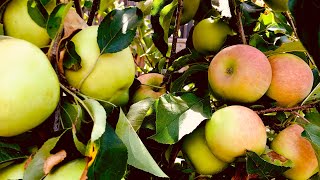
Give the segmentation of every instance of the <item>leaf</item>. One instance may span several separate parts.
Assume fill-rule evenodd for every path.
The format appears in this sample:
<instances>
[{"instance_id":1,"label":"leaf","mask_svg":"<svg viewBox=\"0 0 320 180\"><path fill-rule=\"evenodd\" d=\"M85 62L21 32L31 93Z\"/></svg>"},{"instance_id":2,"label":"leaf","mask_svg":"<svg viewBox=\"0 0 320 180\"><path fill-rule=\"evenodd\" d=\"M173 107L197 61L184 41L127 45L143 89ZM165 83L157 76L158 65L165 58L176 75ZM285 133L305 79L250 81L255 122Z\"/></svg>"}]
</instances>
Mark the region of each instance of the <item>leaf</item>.
<instances>
[{"instance_id":1,"label":"leaf","mask_svg":"<svg viewBox=\"0 0 320 180\"><path fill-rule=\"evenodd\" d=\"M18 159L22 159L27 158L27 155L24 153L22 151L19 145L18 144L14 144L3 142L0 141L0 164L6 162Z\"/></svg>"},{"instance_id":2,"label":"leaf","mask_svg":"<svg viewBox=\"0 0 320 180\"><path fill-rule=\"evenodd\" d=\"M175 10L178 4L178 0L174 0L169 4L167 5L160 11L160 15L159 20L161 26L164 31L164 35L163 38L166 43L168 43L169 33L170 26L171 20L173 16Z\"/></svg>"},{"instance_id":3,"label":"leaf","mask_svg":"<svg viewBox=\"0 0 320 180\"><path fill-rule=\"evenodd\" d=\"M259 179L266 179L268 180L273 178L274 177L278 176L290 168L284 164L282 166L269 162L262 158L254 152L248 151L246 154L247 158L246 165L247 173L250 175L259 175Z\"/></svg>"},{"instance_id":4,"label":"leaf","mask_svg":"<svg viewBox=\"0 0 320 180\"><path fill-rule=\"evenodd\" d=\"M106 53L113 53L118 52L124 49L130 45L133 39L136 34L136 29L138 25L142 22L143 16L142 11L135 7L131 7L123 10L114 10L109 13L103 20L99 26L98 31L98 35L97 39L101 54Z\"/></svg>"},{"instance_id":5,"label":"leaf","mask_svg":"<svg viewBox=\"0 0 320 180\"><path fill-rule=\"evenodd\" d=\"M80 105L78 104L72 104L68 102L63 102L61 108L61 118L63 129L71 128L74 127L78 130L80 130L81 125L81 121L85 120L84 119L84 114L82 109Z\"/></svg>"},{"instance_id":6,"label":"leaf","mask_svg":"<svg viewBox=\"0 0 320 180\"><path fill-rule=\"evenodd\" d=\"M27 4L28 12L28 13L34 22L36 23L41 27L46 28L48 18L48 14L46 10L42 4L41 4L40 0L28 0Z\"/></svg>"},{"instance_id":7,"label":"leaf","mask_svg":"<svg viewBox=\"0 0 320 180\"><path fill-rule=\"evenodd\" d=\"M184 72L182 76L181 76L173 82L172 86L170 91L173 92L177 92L181 91L185 84L185 81L193 74L203 71L207 71L208 69L208 64L197 64L192 66L185 72Z\"/></svg>"},{"instance_id":8,"label":"leaf","mask_svg":"<svg viewBox=\"0 0 320 180\"><path fill-rule=\"evenodd\" d=\"M43 170L45 175L49 174L53 167L60 163L61 162L66 158L67 154L68 153L64 150L60 150L60 151L50 156L45 160Z\"/></svg>"},{"instance_id":9,"label":"leaf","mask_svg":"<svg viewBox=\"0 0 320 180\"><path fill-rule=\"evenodd\" d=\"M252 24L253 23L257 22L258 18L260 17L260 13L262 13L266 10L265 9L264 7L261 7L252 2L248 1L244 2L243 1L240 5L240 7L242 14L242 21L244 25L244 26L248 26Z\"/></svg>"},{"instance_id":10,"label":"leaf","mask_svg":"<svg viewBox=\"0 0 320 180\"><path fill-rule=\"evenodd\" d=\"M64 38L68 37L74 33L76 31L80 29L84 29L88 26L85 21L86 20L82 19L76 11L75 9L69 9L69 10L65 18L64 19L64 24L63 22L64 28Z\"/></svg>"},{"instance_id":11,"label":"leaf","mask_svg":"<svg viewBox=\"0 0 320 180\"><path fill-rule=\"evenodd\" d=\"M131 125L129 121L124 114L122 110L120 110L119 120L116 127L116 133L121 140L123 141L126 146L128 150L128 164L129 164L139 169L143 170L152 174L159 177L168 177L160 168L154 160L140 139Z\"/></svg>"},{"instance_id":12,"label":"leaf","mask_svg":"<svg viewBox=\"0 0 320 180\"><path fill-rule=\"evenodd\" d=\"M139 130L139 129L141 126L145 117L146 117L147 113L150 109L154 103L156 101L152 98L149 98L142 100L130 106L129 112L127 114L127 118L134 130L135 131Z\"/></svg>"},{"instance_id":13,"label":"leaf","mask_svg":"<svg viewBox=\"0 0 320 180\"><path fill-rule=\"evenodd\" d=\"M177 142L184 136L190 133L204 120L210 118L211 114L211 108L209 103L209 99L203 99L198 97L191 93L187 93L180 96L175 96L171 94L165 94L160 97L156 109L156 134L150 137L160 143L167 144L173 144Z\"/></svg>"},{"instance_id":14,"label":"leaf","mask_svg":"<svg viewBox=\"0 0 320 180\"><path fill-rule=\"evenodd\" d=\"M91 135L91 141L93 142L99 139L104 133L106 125L107 121L106 123L107 116L106 112L102 105L97 101L92 99L87 99L83 101L88 108L94 119L93 118L94 123Z\"/></svg>"},{"instance_id":15,"label":"leaf","mask_svg":"<svg viewBox=\"0 0 320 180\"><path fill-rule=\"evenodd\" d=\"M51 0L40 0L41 4L44 6L48 4Z\"/></svg>"},{"instance_id":16,"label":"leaf","mask_svg":"<svg viewBox=\"0 0 320 180\"><path fill-rule=\"evenodd\" d=\"M270 56L276 54L284 53L289 52L296 52L294 51L302 52L306 52L306 51L301 42L299 41L293 41L295 42L284 43L278 48L272 51L273 50L269 51L263 53L267 56Z\"/></svg>"},{"instance_id":17,"label":"leaf","mask_svg":"<svg viewBox=\"0 0 320 180\"><path fill-rule=\"evenodd\" d=\"M312 123L318 126L320 126L320 116L319 112L306 112L305 114L305 118Z\"/></svg>"},{"instance_id":18,"label":"leaf","mask_svg":"<svg viewBox=\"0 0 320 180\"><path fill-rule=\"evenodd\" d=\"M302 103L302 105L308 104L318 100L320 100L320 82L311 92L304 100Z\"/></svg>"},{"instance_id":19,"label":"leaf","mask_svg":"<svg viewBox=\"0 0 320 180\"><path fill-rule=\"evenodd\" d=\"M310 141L311 144L314 150L317 157L318 162L320 162L320 127L314 124L310 123L308 123L308 124L304 126L304 130L301 135Z\"/></svg>"},{"instance_id":20,"label":"leaf","mask_svg":"<svg viewBox=\"0 0 320 180\"><path fill-rule=\"evenodd\" d=\"M68 12L72 5L71 1L67 4L60 4L55 7L51 13L47 22L47 32L50 38L53 39L54 39L58 32L62 32L61 31L64 26L64 20Z\"/></svg>"},{"instance_id":21,"label":"leaf","mask_svg":"<svg viewBox=\"0 0 320 180\"><path fill-rule=\"evenodd\" d=\"M66 52L64 56L63 63L64 68L75 71L77 71L82 68L81 63L81 58L77 53L75 49L75 44L71 41L69 41L66 46Z\"/></svg>"},{"instance_id":22,"label":"leaf","mask_svg":"<svg viewBox=\"0 0 320 180\"><path fill-rule=\"evenodd\" d=\"M171 67L168 69L171 71L178 70L190 63L196 62L200 57L202 57L197 51L193 51L189 54L188 54L181 56L173 62Z\"/></svg>"},{"instance_id":23,"label":"leaf","mask_svg":"<svg viewBox=\"0 0 320 180\"><path fill-rule=\"evenodd\" d=\"M89 162L89 167L87 175L88 179L113 179L117 180L122 178L126 170L128 155L127 148L115 133L111 126L107 122L104 133L97 141L91 143L91 147L93 147L89 156L90 157L94 158L92 163ZM92 153L97 155L91 156Z\"/></svg>"}]
</instances>

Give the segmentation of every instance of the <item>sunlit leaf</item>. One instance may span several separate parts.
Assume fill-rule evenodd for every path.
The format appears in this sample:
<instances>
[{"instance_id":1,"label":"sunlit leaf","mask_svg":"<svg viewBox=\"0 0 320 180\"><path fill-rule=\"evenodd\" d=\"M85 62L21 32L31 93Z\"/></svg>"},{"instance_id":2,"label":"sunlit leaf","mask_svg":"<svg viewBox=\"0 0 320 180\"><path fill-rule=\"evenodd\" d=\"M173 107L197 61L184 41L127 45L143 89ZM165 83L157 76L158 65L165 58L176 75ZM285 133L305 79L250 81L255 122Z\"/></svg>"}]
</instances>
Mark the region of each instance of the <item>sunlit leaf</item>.
<instances>
[{"instance_id":1,"label":"sunlit leaf","mask_svg":"<svg viewBox=\"0 0 320 180\"><path fill-rule=\"evenodd\" d=\"M308 124L304 126L304 130L301 135L310 141L311 144L314 150L317 157L318 162L320 162L320 127L314 124L310 123L308 123Z\"/></svg>"},{"instance_id":2,"label":"sunlit leaf","mask_svg":"<svg viewBox=\"0 0 320 180\"><path fill-rule=\"evenodd\" d=\"M41 4L40 0L28 0L27 7L28 9L28 13L34 22L35 22L40 26L44 28L46 28L48 17L49 16L46 10L42 4Z\"/></svg>"},{"instance_id":3,"label":"sunlit leaf","mask_svg":"<svg viewBox=\"0 0 320 180\"><path fill-rule=\"evenodd\" d=\"M270 51L264 52L265 55L270 56L276 54L284 53L288 52L292 52L296 51L301 52L306 52L306 51L301 42L299 41L293 41L295 42L284 43L278 48L273 51L272 50Z\"/></svg>"},{"instance_id":4,"label":"sunlit leaf","mask_svg":"<svg viewBox=\"0 0 320 180\"><path fill-rule=\"evenodd\" d=\"M320 100L320 82L312 91L304 100L302 103L302 105L307 104L308 104L315 101Z\"/></svg>"},{"instance_id":5,"label":"sunlit leaf","mask_svg":"<svg viewBox=\"0 0 320 180\"><path fill-rule=\"evenodd\" d=\"M166 43L168 43L168 39L170 26L171 20L173 16L173 14L178 4L178 0L174 0L169 4L167 5L160 11L160 15L159 20L161 26L164 31L164 36L163 38Z\"/></svg>"}]
</instances>

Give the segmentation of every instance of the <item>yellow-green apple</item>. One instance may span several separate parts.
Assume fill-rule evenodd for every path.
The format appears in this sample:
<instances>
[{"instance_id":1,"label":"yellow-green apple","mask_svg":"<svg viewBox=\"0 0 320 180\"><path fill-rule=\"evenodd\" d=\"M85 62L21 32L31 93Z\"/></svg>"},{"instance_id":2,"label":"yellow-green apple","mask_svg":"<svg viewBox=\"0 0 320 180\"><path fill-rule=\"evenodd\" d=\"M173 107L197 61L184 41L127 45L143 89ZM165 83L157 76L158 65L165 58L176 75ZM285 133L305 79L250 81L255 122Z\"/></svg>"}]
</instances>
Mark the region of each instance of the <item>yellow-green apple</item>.
<instances>
[{"instance_id":1,"label":"yellow-green apple","mask_svg":"<svg viewBox=\"0 0 320 180\"><path fill-rule=\"evenodd\" d=\"M140 76L137 78L140 82L141 84L139 88L137 89L132 98L133 103L135 103L144 99L148 98L152 98L156 99L158 98L166 92L165 85L161 85L163 81L164 76L162 74L154 73L147 73L149 74L144 74Z\"/></svg>"},{"instance_id":2,"label":"yellow-green apple","mask_svg":"<svg viewBox=\"0 0 320 180\"><path fill-rule=\"evenodd\" d=\"M277 101L277 105L285 107L291 107L297 104L303 100L310 92L312 88L313 84L313 74L310 68L306 62L297 56L291 54L285 53L287 54L279 54L271 56L268 58L271 65L272 71L272 80L269 88L265 95Z\"/></svg>"},{"instance_id":3,"label":"yellow-green apple","mask_svg":"<svg viewBox=\"0 0 320 180\"><path fill-rule=\"evenodd\" d=\"M23 179L24 172L24 168L25 162L21 162L23 163L18 163L12 164L4 168L0 169L0 179L3 180Z\"/></svg>"},{"instance_id":4,"label":"yellow-green apple","mask_svg":"<svg viewBox=\"0 0 320 180\"><path fill-rule=\"evenodd\" d=\"M183 3L182 13L181 17L180 24L181 25L185 24L192 20L196 13L198 9L200 4L200 0L184 0Z\"/></svg>"},{"instance_id":5,"label":"yellow-green apple","mask_svg":"<svg viewBox=\"0 0 320 180\"><path fill-rule=\"evenodd\" d=\"M283 11L288 11L288 0L264 0L264 1L272 10L276 11L285 12Z\"/></svg>"},{"instance_id":6,"label":"yellow-green apple","mask_svg":"<svg viewBox=\"0 0 320 180\"><path fill-rule=\"evenodd\" d=\"M185 135L187 136L183 139L182 150L184 154L191 162L193 166L199 174L207 175L211 175L216 174L220 172L225 169L228 165L229 164L223 161L222 161L212 154L212 153L207 144L205 137L205 131L204 126L201 126L193 131L191 134Z\"/></svg>"},{"instance_id":7,"label":"yellow-green apple","mask_svg":"<svg viewBox=\"0 0 320 180\"><path fill-rule=\"evenodd\" d=\"M49 173L44 179L45 180L78 180L82 177L83 171L84 171L86 166L86 162L85 159L78 159L71 161L63 165L57 169Z\"/></svg>"},{"instance_id":8,"label":"yellow-green apple","mask_svg":"<svg viewBox=\"0 0 320 180\"><path fill-rule=\"evenodd\" d=\"M59 80L46 55L36 46L24 40L4 36L0 36L0 84L2 84L0 91L0 136L14 136L27 131L39 125L50 116L57 106L60 96L60 91Z\"/></svg>"},{"instance_id":9,"label":"yellow-green apple","mask_svg":"<svg viewBox=\"0 0 320 180\"><path fill-rule=\"evenodd\" d=\"M125 101L127 102L129 97L126 94L134 79L135 75L135 64L129 47L122 50L116 53L108 53L100 54L100 50L97 41L97 36L98 26L92 26L82 30L75 35L71 40L75 45L75 49L77 53L81 58L81 64L82 68L80 70L76 71L65 69L65 75L67 80L70 85L80 90L84 94L91 97L117 104L119 98L122 98L121 105Z\"/></svg>"},{"instance_id":10,"label":"yellow-green apple","mask_svg":"<svg viewBox=\"0 0 320 180\"><path fill-rule=\"evenodd\" d=\"M274 151L292 161L293 167L283 173L288 178L294 180L304 180L308 179L318 171L318 164L316 155L314 150L310 142L306 139L301 136L303 129L300 125L295 124L289 126L280 132L271 143L271 147Z\"/></svg>"},{"instance_id":11,"label":"yellow-green apple","mask_svg":"<svg viewBox=\"0 0 320 180\"><path fill-rule=\"evenodd\" d=\"M28 0L13 0L8 3L3 16L3 19L5 34L6 35L17 38L26 40L34 44L39 47L43 47L49 44L50 40L50 38L48 34L46 29L40 26L35 22L33 20L30 16L28 12L28 9L27 4Z\"/></svg>"},{"instance_id":12,"label":"yellow-green apple","mask_svg":"<svg viewBox=\"0 0 320 180\"><path fill-rule=\"evenodd\" d=\"M227 47L220 51L212 60L209 67L208 74L209 83L211 87L212 91L216 97L221 99L226 100L245 103L249 103L254 102L261 98L265 94L269 87L271 82L272 77L272 73L271 66L266 56L260 51L252 46L239 44Z\"/></svg>"},{"instance_id":13,"label":"yellow-green apple","mask_svg":"<svg viewBox=\"0 0 320 180\"><path fill-rule=\"evenodd\" d=\"M226 162L231 162L235 160L235 158L244 155L248 149L260 155L264 152L266 144L267 137L266 133L266 129L260 117L252 110L246 107L237 105L228 106L218 110L212 115L211 119L207 121L205 128L205 135L207 142L208 146L213 154L218 158Z\"/></svg>"},{"instance_id":14,"label":"yellow-green apple","mask_svg":"<svg viewBox=\"0 0 320 180\"><path fill-rule=\"evenodd\" d=\"M212 52L216 52L221 49L228 35L231 34L231 30L229 26L225 22L218 18L210 17L211 18L204 19L199 22L195 27L192 36L193 45L195 49L199 52L204 54L208 54Z\"/></svg>"}]
</instances>

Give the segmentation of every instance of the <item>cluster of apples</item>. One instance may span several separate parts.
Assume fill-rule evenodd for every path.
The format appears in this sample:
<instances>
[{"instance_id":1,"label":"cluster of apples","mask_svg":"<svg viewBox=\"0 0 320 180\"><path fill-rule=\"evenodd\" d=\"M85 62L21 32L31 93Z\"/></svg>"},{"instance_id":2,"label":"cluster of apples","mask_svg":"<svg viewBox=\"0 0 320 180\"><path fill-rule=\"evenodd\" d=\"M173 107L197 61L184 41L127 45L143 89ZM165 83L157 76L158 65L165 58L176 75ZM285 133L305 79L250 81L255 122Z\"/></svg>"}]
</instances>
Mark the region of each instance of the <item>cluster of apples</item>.
<instances>
[{"instance_id":1,"label":"cluster of apples","mask_svg":"<svg viewBox=\"0 0 320 180\"><path fill-rule=\"evenodd\" d=\"M262 52L255 48L248 45L233 45L222 50L214 57L209 67L208 75L210 86L215 97L231 101L245 103L251 103L256 101L266 94L277 101L278 105L287 107L295 105L303 100L311 91L313 80L313 76L310 68L303 60L298 57L291 54L282 54L271 56L268 59ZM199 127L183 139L183 152L190 161L198 173L208 175L219 173L238 157L245 155L246 151L252 151L260 155L265 151L267 140L266 129L260 117L252 110L244 106L236 105L232 105L220 109L213 113L211 119L206 122L205 126ZM296 124L288 127L279 133L271 143L271 148L279 154L287 158L293 162L293 168L283 173L287 178L294 179L307 179L318 171L318 165L315 153L309 141L300 136L304 128Z\"/></svg>"}]
</instances>

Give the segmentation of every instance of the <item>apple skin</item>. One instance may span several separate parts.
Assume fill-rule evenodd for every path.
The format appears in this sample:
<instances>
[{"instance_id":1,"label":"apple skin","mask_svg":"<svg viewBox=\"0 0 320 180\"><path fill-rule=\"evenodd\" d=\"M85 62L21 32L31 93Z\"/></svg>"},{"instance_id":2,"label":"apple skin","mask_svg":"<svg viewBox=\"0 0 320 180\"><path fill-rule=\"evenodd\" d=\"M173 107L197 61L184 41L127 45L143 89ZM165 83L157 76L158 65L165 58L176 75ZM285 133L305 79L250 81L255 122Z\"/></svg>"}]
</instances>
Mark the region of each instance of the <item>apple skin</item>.
<instances>
[{"instance_id":1,"label":"apple skin","mask_svg":"<svg viewBox=\"0 0 320 180\"><path fill-rule=\"evenodd\" d=\"M147 73L149 74L144 74L140 76L137 78L141 83L140 87L138 88L134 94L132 99L133 103L135 103L144 99L148 98L152 98L157 99L166 92L165 84L164 86L163 84L162 88L157 88L149 86L148 85L156 86L160 87L160 86L163 81L164 76L162 74L154 73Z\"/></svg>"},{"instance_id":2,"label":"apple skin","mask_svg":"<svg viewBox=\"0 0 320 180\"><path fill-rule=\"evenodd\" d=\"M19 179L23 179L24 172L24 168L25 162L21 162L23 163L12 164L4 168L0 169L0 179L2 180Z\"/></svg>"},{"instance_id":3,"label":"apple skin","mask_svg":"<svg viewBox=\"0 0 320 180\"><path fill-rule=\"evenodd\" d=\"M8 3L3 16L3 19L5 35L21 39L23 39L32 43L39 47L43 47L49 44L50 40L50 38L48 34L46 29L41 27L33 21L31 17L29 16L28 11L27 4L28 0L13 0Z\"/></svg>"},{"instance_id":4,"label":"apple skin","mask_svg":"<svg viewBox=\"0 0 320 180\"><path fill-rule=\"evenodd\" d=\"M313 84L313 74L310 68L307 63L297 56L290 54L280 54L274 55L268 58L271 65L272 71L272 80L269 88L265 95L277 101L277 105L284 107L291 107L297 104L307 97L311 91Z\"/></svg>"},{"instance_id":5,"label":"apple skin","mask_svg":"<svg viewBox=\"0 0 320 180\"><path fill-rule=\"evenodd\" d=\"M56 107L60 98L60 87L58 78L47 57L38 47L24 40L4 36L0 37L0 52L1 56L0 61L0 84L6 85L0 87L0 136L11 137L23 133L37 126L47 119L52 114Z\"/></svg>"},{"instance_id":6,"label":"apple skin","mask_svg":"<svg viewBox=\"0 0 320 180\"><path fill-rule=\"evenodd\" d=\"M117 99L122 97L128 90L134 80L135 74L135 64L130 49L128 48L116 53L108 53L100 55L100 50L97 41L97 36L98 26L91 26L79 32L70 40L74 42L76 51L81 58L81 69L77 71L65 70L65 75L67 80L70 85L80 90L84 94L91 97L111 102L117 105ZM122 100L120 104L124 104ZM128 96L126 100L128 102ZM90 72L93 67L94 69Z\"/></svg>"},{"instance_id":7,"label":"apple skin","mask_svg":"<svg viewBox=\"0 0 320 180\"><path fill-rule=\"evenodd\" d=\"M288 11L288 0L264 0L264 1L273 11L277 11L281 12Z\"/></svg>"},{"instance_id":8,"label":"apple skin","mask_svg":"<svg viewBox=\"0 0 320 180\"><path fill-rule=\"evenodd\" d=\"M60 179L67 180L77 180L81 178L82 174L85 169L86 163L85 159L77 159L72 161L71 161L60 167L47 175L44 179L45 180L62 180Z\"/></svg>"},{"instance_id":9,"label":"apple skin","mask_svg":"<svg viewBox=\"0 0 320 180\"><path fill-rule=\"evenodd\" d=\"M234 45L223 49L213 58L210 64L208 72L208 77L210 86L215 97L225 100L244 103L251 103L256 101L262 97L266 92L270 85L272 77L272 71L271 66L266 56L262 52L255 48L251 46L247 45Z\"/></svg>"},{"instance_id":10,"label":"apple skin","mask_svg":"<svg viewBox=\"0 0 320 180\"><path fill-rule=\"evenodd\" d=\"M196 50L200 53L205 54L209 54L212 52L216 52L221 49L227 37L231 32L231 31L230 27L226 23L219 19L211 18L212 17L205 19L204 19L199 22L195 27L192 36L193 45L195 49Z\"/></svg>"},{"instance_id":11,"label":"apple skin","mask_svg":"<svg viewBox=\"0 0 320 180\"><path fill-rule=\"evenodd\" d=\"M218 158L226 162L231 162L235 160L235 158L246 154L246 150L253 151L259 155L263 153L265 149L267 138L266 129L262 121L258 115L252 110L246 107L237 105L233 105L218 110L212 115L211 119L207 121L205 128L205 135L208 146L213 154Z\"/></svg>"},{"instance_id":12,"label":"apple skin","mask_svg":"<svg viewBox=\"0 0 320 180\"><path fill-rule=\"evenodd\" d=\"M220 172L225 169L228 165L229 164L223 161L222 161L213 155L208 146L205 137L205 131L204 126L201 126L193 131L191 134L186 135L184 139L183 138L182 150L183 152L191 162L194 167L199 174L206 175L211 175L216 174Z\"/></svg>"},{"instance_id":13,"label":"apple skin","mask_svg":"<svg viewBox=\"0 0 320 180\"><path fill-rule=\"evenodd\" d=\"M180 25L183 25L187 23L192 20L196 13L198 9L200 4L200 0L184 0L183 2L183 6L182 13L180 21Z\"/></svg>"},{"instance_id":14,"label":"apple skin","mask_svg":"<svg viewBox=\"0 0 320 180\"><path fill-rule=\"evenodd\" d=\"M292 161L293 167L285 172L284 173L285 177L294 180L303 180L308 179L318 171L318 164L314 149L309 141L301 136L303 129L300 125L295 124L289 126L280 132L271 143L271 147L274 151Z\"/></svg>"}]
</instances>

